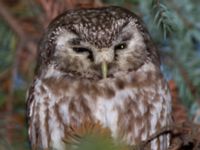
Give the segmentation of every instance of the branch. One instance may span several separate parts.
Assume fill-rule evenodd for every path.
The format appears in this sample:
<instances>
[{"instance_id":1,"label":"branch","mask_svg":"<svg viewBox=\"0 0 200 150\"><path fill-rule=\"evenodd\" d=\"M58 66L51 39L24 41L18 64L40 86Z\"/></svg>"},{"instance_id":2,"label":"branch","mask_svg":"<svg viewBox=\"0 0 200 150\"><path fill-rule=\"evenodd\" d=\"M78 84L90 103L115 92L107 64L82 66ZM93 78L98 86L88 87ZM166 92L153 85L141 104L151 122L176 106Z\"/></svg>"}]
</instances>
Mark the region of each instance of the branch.
<instances>
[{"instance_id":1,"label":"branch","mask_svg":"<svg viewBox=\"0 0 200 150\"><path fill-rule=\"evenodd\" d=\"M198 130L200 126L198 125L196 125L188 121L180 124L177 124L175 123L168 126L166 126L162 128L150 136L147 140L143 141L137 146L136 150L144 150L148 144L154 140L155 139L164 134L165 134L169 133L171 137L171 144L169 148L169 150L175 150L184 149L184 147L190 146L190 141L193 145L189 148L191 149L194 148L193 150L198 147L198 149L200 145L198 144L200 143L199 136L199 130Z\"/></svg>"},{"instance_id":2,"label":"branch","mask_svg":"<svg viewBox=\"0 0 200 150\"><path fill-rule=\"evenodd\" d=\"M146 146L148 144L154 140L155 139L164 134L171 133L173 129L174 126L166 126L162 128L147 138L147 140L141 142L139 145L140 148L138 149L144 149Z\"/></svg>"},{"instance_id":3,"label":"branch","mask_svg":"<svg viewBox=\"0 0 200 150\"><path fill-rule=\"evenodd\" d=\"M0 16L2 16L2 17L8 24L17 35L21 38L25 37L25 33L24 32L19 25L18 21L13 18L13 17L9 12L7 7L0 1Z\"/></svg>"},{"instance_id":4,"label":"branch","mask_svg":"<svg viewBox=\"0 0 200 150\"><path fill-rule=\"evenodd\" d=\"M17 43L17 47L14 52L15 54L15 59L13 62L10 80L11 80L8 91L8 99L6 102L7 111L10 112L11 112L13 107L12 108L13 101L12 103L13 98L14 90L15 79L18 73L19 62L20 58L20 54L25 46L27 49L27 50L31 52L33 56L36 56L36 43L30 38L29 38L28 34L26 34L20 25L20 24L10 13L7 7L0 1L0 15L5 21L16 34L19 38L19 42Z\"/></svg>"},{"instance_id":5,"label":"branch","mask_svg":"<svg viewBox=\"0 0 200 150\"><path fill-rule=\"evenodd\" d=\"M36 50L36 46L34 41L30 39L21 27L20 24L10 13L7 7L0 1L0 15L16 34L20 39L20 41L22 45L21 47L26 47L30 50Z\"/></svg>"}]
</instances>

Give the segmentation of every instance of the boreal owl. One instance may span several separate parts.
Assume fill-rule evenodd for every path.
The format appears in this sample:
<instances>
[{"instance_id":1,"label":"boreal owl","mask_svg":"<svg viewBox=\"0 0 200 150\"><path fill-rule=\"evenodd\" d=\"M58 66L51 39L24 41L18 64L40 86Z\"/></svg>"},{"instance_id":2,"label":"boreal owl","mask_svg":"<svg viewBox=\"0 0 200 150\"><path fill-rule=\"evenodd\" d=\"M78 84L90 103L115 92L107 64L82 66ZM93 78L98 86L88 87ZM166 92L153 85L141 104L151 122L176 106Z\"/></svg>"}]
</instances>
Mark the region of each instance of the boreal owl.
<instances>
[{"instance_id":1,"label":"boreal owl","mask_svg":"<svg viewBox=\"0 0 200 150\"><path fill-rule=\"evenodd\" d=\"M28 93L27 104L27 112L29 128L29 136L31 143L33 149L56 149L61 150L65 149L64 139L70 134L71 127L79 127L86 122L99 123L102 127L110 129L112 140L119 140L131 146L146 140L150 136L163 127L170 125L171 121L171 96L166 82L164 79L160 69L160 62L158 52L140 18L133 13L123 8L111 6L112 7L93 8L69 10L61 14L50 23L40 42L39 49L39 53L35 78ZM170 141L170 134L163 134L150 141L147 149L156 150L165 150L169 147Z\"/></svg>"}]
</instances>

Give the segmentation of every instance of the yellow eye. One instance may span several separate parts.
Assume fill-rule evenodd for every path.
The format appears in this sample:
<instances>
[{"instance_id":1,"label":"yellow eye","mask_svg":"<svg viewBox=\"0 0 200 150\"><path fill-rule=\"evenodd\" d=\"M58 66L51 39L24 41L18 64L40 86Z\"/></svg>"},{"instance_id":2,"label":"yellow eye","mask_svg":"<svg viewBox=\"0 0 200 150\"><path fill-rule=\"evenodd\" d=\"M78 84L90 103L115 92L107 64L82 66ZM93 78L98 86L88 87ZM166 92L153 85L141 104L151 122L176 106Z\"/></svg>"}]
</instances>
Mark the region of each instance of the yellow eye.
<instances>
[{"instance_id":1,"label":"yellow eye","mask_svg":"<svg viewBox=\"0 0 200 150\"><path fill-rule=\"evenodd\" d=\"M126 43L121 43L123 44L119 44L114 47L114 50L121 50L126 48L127 47Z\"/></svg>"}]
</instances>

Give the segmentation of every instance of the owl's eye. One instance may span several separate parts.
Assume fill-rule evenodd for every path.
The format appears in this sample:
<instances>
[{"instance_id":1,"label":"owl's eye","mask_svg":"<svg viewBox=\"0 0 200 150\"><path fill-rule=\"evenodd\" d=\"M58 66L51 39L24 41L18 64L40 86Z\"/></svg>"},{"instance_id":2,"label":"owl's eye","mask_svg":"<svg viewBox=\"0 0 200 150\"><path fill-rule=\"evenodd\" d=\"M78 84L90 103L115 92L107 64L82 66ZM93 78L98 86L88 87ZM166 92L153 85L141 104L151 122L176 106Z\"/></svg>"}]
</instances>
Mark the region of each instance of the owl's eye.
<instances>
[{"instance_id":1,"label":"owl's eye","mask_svg":"<svg viewBox=\"0 0 200 150\"><path fill-rule=\"evenodd\" d=\"M92 51L90 49L83 47L73 47L73 51L75 51L77 53L88 53L88 58L92 61L94 61L94 59Z\"/></svg>"},{"instance_id":2,"label":"owl's eye","mask_svg":"<svg viewBox=\"0 0 200 150\"><path fill-rule=\"evenodd\" d=\"M84 47L73 47L73 51L74 51L78 53L88 52L92 50L89 49Z\"/></svg>"},{"instance_id":3,"label":"owl's eye","mask_svg":"<svg viewBox=\"0 0 200 150\"><path fill-rule=\"evenodd\" d=\"M127 47L126 43L122 43L117 45L114 47L114 50L121 50L126 48Z\"/></svg>"}]
</instances>

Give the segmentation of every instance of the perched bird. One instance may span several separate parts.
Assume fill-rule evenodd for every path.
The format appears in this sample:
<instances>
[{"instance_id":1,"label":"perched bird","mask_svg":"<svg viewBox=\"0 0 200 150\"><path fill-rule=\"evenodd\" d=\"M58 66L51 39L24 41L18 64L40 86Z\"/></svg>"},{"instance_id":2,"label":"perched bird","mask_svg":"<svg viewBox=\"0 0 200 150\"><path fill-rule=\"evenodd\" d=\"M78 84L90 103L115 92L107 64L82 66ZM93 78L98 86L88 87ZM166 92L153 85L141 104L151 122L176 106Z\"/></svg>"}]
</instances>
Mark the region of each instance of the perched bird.
<instances>
[{"instance_id":1,"label":"perched bird","mask_svg":"<svg viewBox=\"0 0 200 150\"><path fill-rule=\"evenodd\" d=\"M64 141L70 134L72 128L81 128L81 124L87 124L87 122L99 124L104 128L109 129L113 140L119 140L130 146L146 140L150 136L162 128L171 124L171 96L166 82L160 70L160 62L157 48L153 43L149 34L140 18L133 13L123 8L111 6L112 7L93 8L69 10L60 15L51 22L40 43L39 48L39 53L35 78L28 92L27 105L27 113L29 128L29 136L31 143L33 149L56 149L61 150L65 149L65 145ZM159 136L151 141L148 145L147 149L154 150L167 150L170 143L170 135L166 133Z\"/></svg>"}]
</instances>

